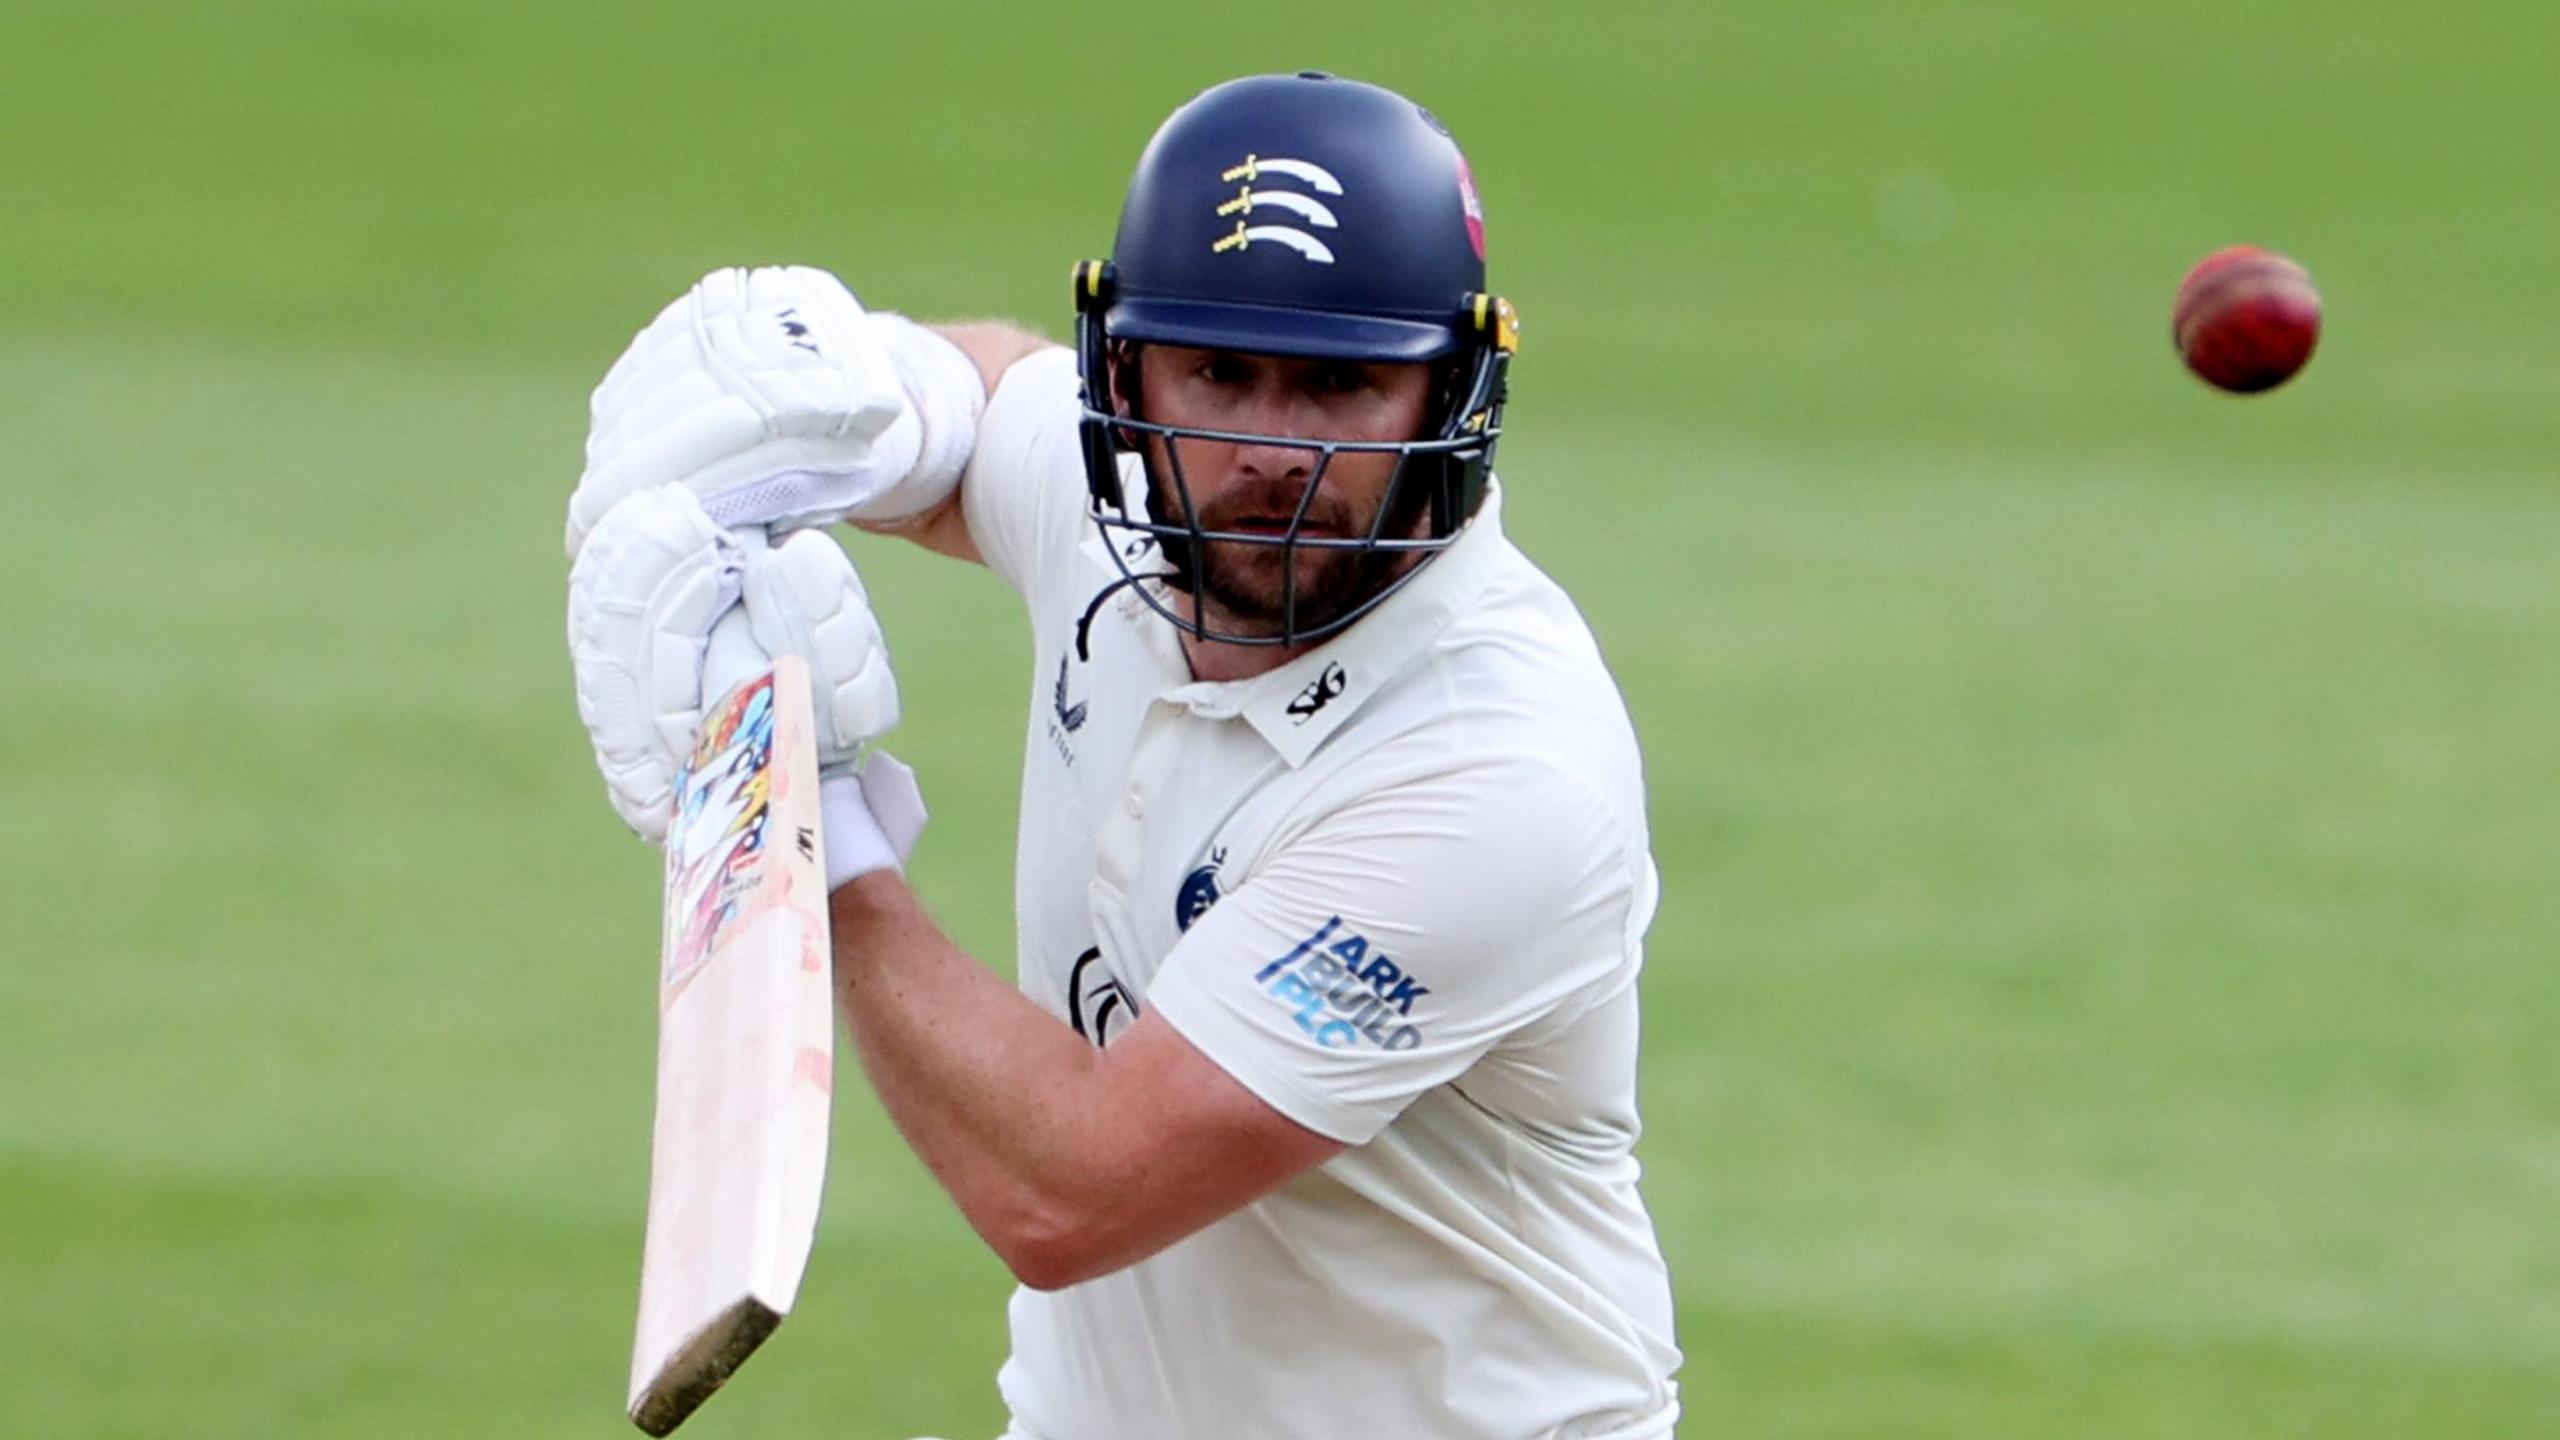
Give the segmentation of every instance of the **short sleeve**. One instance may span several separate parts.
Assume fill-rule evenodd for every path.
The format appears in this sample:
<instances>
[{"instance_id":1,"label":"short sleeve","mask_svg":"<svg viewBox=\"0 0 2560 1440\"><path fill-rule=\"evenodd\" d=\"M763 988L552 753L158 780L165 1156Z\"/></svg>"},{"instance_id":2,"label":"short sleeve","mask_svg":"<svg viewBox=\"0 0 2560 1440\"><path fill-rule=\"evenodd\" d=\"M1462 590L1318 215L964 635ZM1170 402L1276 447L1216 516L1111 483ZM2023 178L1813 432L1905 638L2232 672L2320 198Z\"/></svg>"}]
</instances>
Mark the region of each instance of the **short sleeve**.
<instances>
[{"instance_id":1,"label":"short sleeve","mask_svg":"<svg viewBox=\"0 0 2560 1440\"><path fill-rule=\"evenodd\" d=\"M1046 570L1072 549L1088 509L1077 425L1081 417L1080 388L1073 351L1049 347L1022 358L1006 369L981 418L976 444L961 484L963 510L971 540L987 564L1027 600L1038 594Z\"/></svg>"},{"instance_id":2,"label":"short sleeve","mask_svg":"<svg viewBox=\"0 0 2560 1440\"><path fill-rule=\"evenodd\" d=\"M1459 1077L1504 1039L1606 992L1635 961L1636 857L1607 805L1582 778L1519 760L1424 777L1362 796L1324 815L1281 846L1192 926L1159 969L1145 1001L1198 1049L1282 1114L1339 1141L1365 1143L1423 1092Z\"/></svg>"}]
</instances>

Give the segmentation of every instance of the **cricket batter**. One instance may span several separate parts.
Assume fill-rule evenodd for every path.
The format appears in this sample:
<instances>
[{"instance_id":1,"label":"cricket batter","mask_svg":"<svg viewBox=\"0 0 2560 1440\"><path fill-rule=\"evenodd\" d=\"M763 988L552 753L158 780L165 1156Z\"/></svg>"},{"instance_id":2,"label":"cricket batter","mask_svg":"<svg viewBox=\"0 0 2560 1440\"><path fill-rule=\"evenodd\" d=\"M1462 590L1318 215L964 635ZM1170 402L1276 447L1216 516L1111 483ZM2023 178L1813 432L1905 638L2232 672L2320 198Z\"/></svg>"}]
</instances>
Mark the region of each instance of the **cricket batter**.
<instances>
[{"instance_id":1,"label":"cricket batter","mask_svg":"<svg viewBox=\"0 0 2560 1440\"><path fill-rule=\"evenodd\" d=\"M1641 942L1657 905L1639 752L1621 697L1576 609L1506 537L1492 464L1516 333L1511 307L1486 290L1484 215L1462 154L1432 114L1384 89L1309 72L1224 83L1177 110L1140 157L1110 260L1077 267L1074 349L998 324L930 328L863 308L834 278L806 268L716 272L643 332L596 393L586 473L571 504L572 640L581 704L617 809L653 839L701 704L703 636L741 598L764 646L808 657L819 696L838 1002L869 1079L903 1135L1019 1282L999 1384L1015 1440L1664 1438L1678 1417L1672 1298L1634 1159ZM822 525L847 520L989 568L1022 598L1033 634L1016 875L1018 990L954 947L901 877L922 802L895 763L856 750L897 718L886 653L861 584ZM737 528L780 533L773 550L738 544Z\"/></svg>"}]
</instances>

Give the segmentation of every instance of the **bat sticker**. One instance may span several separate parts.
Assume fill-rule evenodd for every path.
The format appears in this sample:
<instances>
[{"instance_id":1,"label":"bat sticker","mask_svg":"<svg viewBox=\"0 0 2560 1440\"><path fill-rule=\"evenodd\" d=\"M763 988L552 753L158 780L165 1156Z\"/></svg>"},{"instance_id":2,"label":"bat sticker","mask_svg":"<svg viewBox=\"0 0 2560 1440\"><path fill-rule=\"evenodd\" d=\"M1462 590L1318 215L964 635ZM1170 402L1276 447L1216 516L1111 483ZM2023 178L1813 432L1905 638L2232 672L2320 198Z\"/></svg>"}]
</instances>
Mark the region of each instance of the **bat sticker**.
<instances>
[{"instance_id":1,"label":"bat sticker","mask_svg":"<svg viewBox=\"0 0 2560 1440\"><path fill-rule=\"evenodd\" d=\"M693 755L680 779L666 846L670 895L681 897L675 912L685 916L681 931L669 937L663 959L661 989L672 990L715 954L726 932L740 919L761 877L754 864L764 850L772 811L774 714L774 679L769 672L741 688L706 720Z\"/></svg>"}]
</instances>

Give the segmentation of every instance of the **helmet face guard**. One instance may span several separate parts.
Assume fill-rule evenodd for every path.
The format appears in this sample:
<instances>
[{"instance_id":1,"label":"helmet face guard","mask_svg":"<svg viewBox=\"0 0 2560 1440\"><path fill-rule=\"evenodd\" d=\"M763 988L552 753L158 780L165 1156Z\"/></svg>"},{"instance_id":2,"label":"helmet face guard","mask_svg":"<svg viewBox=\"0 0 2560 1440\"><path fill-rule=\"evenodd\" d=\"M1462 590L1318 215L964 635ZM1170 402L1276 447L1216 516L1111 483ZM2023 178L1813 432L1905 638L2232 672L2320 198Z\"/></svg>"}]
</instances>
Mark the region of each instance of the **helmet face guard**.
<instances>
[{"instance_id":1,"label":"helmet face guard","mask_svg":"<svg viewBox=\"0 0 2560 1440\"><path fill-rule=\"evenodd\" d=\"M1103 314L1088 310L1078 321L1079 366L1088 378L1081 432L1092 513L1124 578L1158 614L1203 639L1233 644L1299 645L1329 637L1367 613L1418 573L1422 560L1448 547L1481 503L1501 425L1502 393L1510 352L1483 344L1434 400L1435 430L1422 438L1400 441L1321 440L1162 423L1136 413L1130 368L1142 362L1133 344L1113 335ZM1183 454L1186 441L1304 451L1310 462L1292 514L1279 532L1207 529ZM1282 564L1278 613L1249 628L1213 623L1201 609L1186 615L1139 579L1163 579L1173 590L1201 597L1203 563L1212 544L1276 551ZM1395 457L1386 487L1364 534L1307 534L1307 516L1337 457L1381 454ZM1300 555L1347 552L1359 559L1350 593L1314 597L1299 593ZM1144 578L1136 571L1151 541L1167 570ZM1096 407L1095 389L1114 397L1113 410Z\"/></svg>"},{"instance_id":2,"label":"helmet face guard","mask_svg":"<svg viewBox=\"0 0 2560 1440\"><path fill-rule=\"evenodd\" d=\"M1482 501L1498 436L1518 324L1511 305L1483 289L1482 218L1463 159L1435 118L1391 91L1305 72L1229 82L1177 110L1142 156L1111 259L1076 266L1077 353L1084 398L1081 433L1090 504L1125 583L1178 628L1218 643L1296 647L1332 636L1383 602L1455 539ZM1150 343L1233 353L1377 364L1432 363L1438 373L1422 434L1399 440L1349 441L1228 431L1168 423L1141 413L1136 372ZM1275 531L1210 530L1183 458L1185 443L1288 448L1308 455L1307 478L1286 525ZM1308 514L1338 457L1393 455L1385 492L1364 534L1308 533ZM1278 605L1235 625L1210 616L1212 546L1224 554L1276 552L1281 576ZM1300 593L1302 559L1349 553L1321 594ZM1141 580L1158 580L1196 599L1191 616ZM1142 575L1137 568L1152 543L1168 568Z\"/></svg>"}]
</instances>

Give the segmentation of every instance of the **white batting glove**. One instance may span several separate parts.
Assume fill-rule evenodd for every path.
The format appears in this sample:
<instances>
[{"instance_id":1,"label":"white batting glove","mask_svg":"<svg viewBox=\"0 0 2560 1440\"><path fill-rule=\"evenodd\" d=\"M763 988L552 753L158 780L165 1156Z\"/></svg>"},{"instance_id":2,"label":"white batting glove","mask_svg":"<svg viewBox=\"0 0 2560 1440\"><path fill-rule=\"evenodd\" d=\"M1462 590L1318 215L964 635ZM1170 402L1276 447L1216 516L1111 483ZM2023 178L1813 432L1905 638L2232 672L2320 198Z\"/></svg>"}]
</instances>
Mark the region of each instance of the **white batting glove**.
<instances>
[{"instance_id":1,"label":"white batting glove","mask_svg":"<svg viewBox=\"0 0 2560 1440\"><path fill-rule=\"evenodd\" d=\"M747 555L741 596L750 631L764 655L797 654L807 662L811 679L820 769L841 769L857 758L859 748L895 728L900 718L900 701L884 638L861 580L849 557L828 534L803 530L784 538L773 549L752 551Z\"/></svg>"},{"instance_id":2,"label":"white batting glove","mask_svg":"<svg viewBox=\"0 0 2560 1440\"><path fill-rule=\"evenodd\" d=\"M797 654L808 663L817 718L825 879L830 891L863 873L902 869L928 818L913 771L890 755L865 748L899 721L900 705L883 637L857 572L841 548L823 533L803 531L748 557L741 604L752 636L766 655Z\"/></svg>"},{"instance_id":3,"label":"white batting glove","mask_svg":"<svg viewBox=\"0 0 2560 1440\"><path fill-rule=\"evenodd\" d=\"M579 716L587 728L612 805L630 828L654 844L664 840L677 772L688 755L701 717L705 646L714 624L742 592L746 552L736 539L711 523L692 494L679 485L635 493L604 518L577 557L570 575L567 627Z\"/></svg>"},{"instance_id":4,"label":"white batting glove","mask_svg":"<svg viewBox=\"0 0 2560 1440\"><path fill-rule=\"evenodd\" d=\"M587 535L625 496L678 481L700 497L718 525L780 530L832 522L897 485L917 468L924 432L882 338L886 317L870 317L844 283L822 270L797 266L715 270L657 316L631 343L593 394L584 473L569 504L565 543L573 558Z\"/></svg>"},{"instance_id":5,"label":"white batting glove","mask_svg":"<svg viewBox=\"0 0 2560 1440\"><path fill-rule=\"evenodd\" d=\"M883 637L852 561L832 539L818 532L797 532L772 548L716 527L688 487L671 484L631 496L606 515L576 557L570 583L569 632L580 716L587 726L614 808L637 834L663 843L677 775L691 751L703 710L727 688L786 652L802 657L810 673L830 887L870 870L901 868L923 827L926 812L910 771L891 757L865 748L896 725L901 708Z\"/></svg>"}]
</instances>

